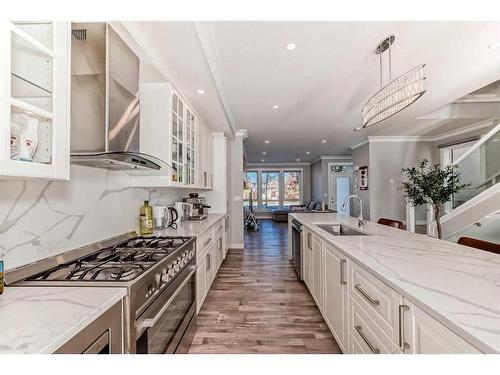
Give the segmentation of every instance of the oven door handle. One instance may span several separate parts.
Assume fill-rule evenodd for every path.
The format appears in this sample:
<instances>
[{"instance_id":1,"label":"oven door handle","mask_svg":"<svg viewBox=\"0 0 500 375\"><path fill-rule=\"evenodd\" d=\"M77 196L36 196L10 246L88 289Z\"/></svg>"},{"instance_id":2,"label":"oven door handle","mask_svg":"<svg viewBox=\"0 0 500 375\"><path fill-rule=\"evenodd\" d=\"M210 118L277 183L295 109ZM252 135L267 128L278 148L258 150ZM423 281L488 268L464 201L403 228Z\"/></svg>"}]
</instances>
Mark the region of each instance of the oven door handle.
<instances>
[{"instance_id":1,"label":"oven door handle","mask_svg":"<svg viewBox=\"0 0 500 375\"><path fill-rule=\"evenodd\" d=\"M150 328L154 326L158 321L173 301L186 284L191 278L196 271L198 265L193 265L189 274L182 283L168 300L165 304L160 310L155 317L148 319L144 319L141 323L141 328Z\"/></svg>"}]
</instances>

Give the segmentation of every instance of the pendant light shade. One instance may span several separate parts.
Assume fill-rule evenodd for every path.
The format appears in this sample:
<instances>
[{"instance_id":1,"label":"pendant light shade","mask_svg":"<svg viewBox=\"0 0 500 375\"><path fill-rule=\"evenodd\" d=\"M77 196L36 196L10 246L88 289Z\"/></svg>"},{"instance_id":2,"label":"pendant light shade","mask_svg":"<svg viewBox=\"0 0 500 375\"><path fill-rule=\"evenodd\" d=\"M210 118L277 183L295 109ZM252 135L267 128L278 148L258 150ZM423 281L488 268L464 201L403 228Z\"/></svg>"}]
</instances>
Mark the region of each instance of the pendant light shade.
<instances>
[{"instance_id":1,"label":"pendant light shade","mask_svg":"<svg viewBox=\"0 0 500 375\"><path fill-rule=\"evenodd\" d=\"M420 65L407 72L383 86L382 85L382 60L380 57L380 75L381 89L372 96L365 104L362 111L362 119L363 127L355 130L362 129L380 122L390 117L408 107L422 96L426 91L424 87L425 76L424 73L425 64ZM395 36L390 36L380 43L375 52L380 55L387 50L389 54L389 78L391 75L391 56L390 45L395 41Z\"/></svg>"}]
</instances>

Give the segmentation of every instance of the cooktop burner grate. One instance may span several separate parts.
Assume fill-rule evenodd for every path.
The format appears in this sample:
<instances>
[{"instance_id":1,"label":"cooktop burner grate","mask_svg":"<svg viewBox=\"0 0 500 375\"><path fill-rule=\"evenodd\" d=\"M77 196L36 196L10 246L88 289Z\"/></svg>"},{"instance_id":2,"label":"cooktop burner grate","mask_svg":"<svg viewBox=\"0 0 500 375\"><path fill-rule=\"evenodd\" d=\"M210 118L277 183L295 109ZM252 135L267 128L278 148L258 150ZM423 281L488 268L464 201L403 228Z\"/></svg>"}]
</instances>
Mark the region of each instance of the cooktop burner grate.
<instances>
[{"instance_id":1,"label":"cooktop burner grate","mask_svg":"<svg viewBox=\"0 0 500 375\"><path fill-rule=\"evenodd\" d=\"M126 281L134 279L157 262L166 257L189 240L189 238L179 237L138 237L131 240L128 240L111 247L105 248L95 253L69 263L63 264L43 272L26 280L105 280L114 281L119 280Z\"/></svg>"}]
</instances>

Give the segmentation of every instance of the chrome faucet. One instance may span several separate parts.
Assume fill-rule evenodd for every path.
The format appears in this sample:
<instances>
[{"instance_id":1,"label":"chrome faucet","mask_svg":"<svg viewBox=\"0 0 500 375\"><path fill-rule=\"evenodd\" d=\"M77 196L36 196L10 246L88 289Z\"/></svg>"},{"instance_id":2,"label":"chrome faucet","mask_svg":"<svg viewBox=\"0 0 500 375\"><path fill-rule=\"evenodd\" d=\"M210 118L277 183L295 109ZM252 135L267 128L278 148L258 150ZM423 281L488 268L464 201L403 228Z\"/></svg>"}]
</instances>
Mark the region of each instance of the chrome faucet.
<instances>
[{"instance_id":1,"label":"chrome faucet","mask_svg":"<svg viewBox=\"0 0 500 375\"><path fill-rule=\"evenodd\" d=\"M346 206L348 201L353 198L356 198L359 202L359 207L358 226L360 228L362 228L366 221L363 218L363 204L361 199L357 194L353 194L346 197L342 206L341 210L344 211L346 210Z\"/></svg>"}]
</instances>

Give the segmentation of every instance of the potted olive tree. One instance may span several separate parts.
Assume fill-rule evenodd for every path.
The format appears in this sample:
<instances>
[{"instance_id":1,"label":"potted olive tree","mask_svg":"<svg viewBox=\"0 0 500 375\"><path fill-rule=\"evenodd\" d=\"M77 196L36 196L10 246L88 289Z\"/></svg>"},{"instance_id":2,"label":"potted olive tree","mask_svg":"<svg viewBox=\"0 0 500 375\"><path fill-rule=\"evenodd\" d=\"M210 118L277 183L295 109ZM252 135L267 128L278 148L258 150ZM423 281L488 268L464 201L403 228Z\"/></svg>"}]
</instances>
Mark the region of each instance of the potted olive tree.
<instances>
[{"instance_id":1,"label":"potted olive tree","mask_svg":"<svg viewBox=\"0 0 500 375\"><path fill-rule=\"evenodd\" d=\"M442 232L440 220L441 212L441 206L452 199L452 195L471 185L469 183L465 184L461 182L460 172L457 172L458 165L450 165L443 167L439 164L431 165L427 158L417 162L417 166L408 168L403 168L401 172L406 174L406 181L403 182L400 188L413 206L428 204L432 205L437 228L438 238L442 239Z\"/></svg>"}]
</instances>

